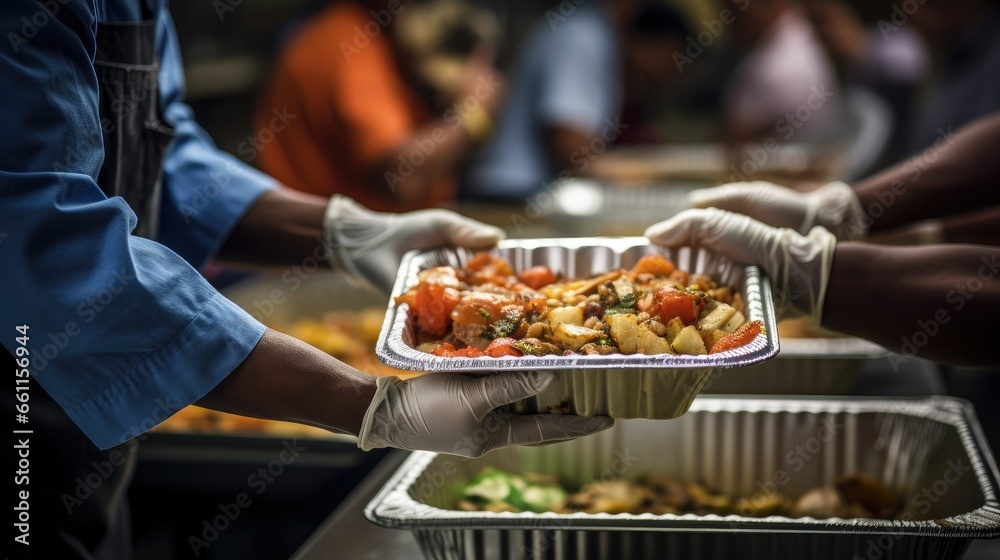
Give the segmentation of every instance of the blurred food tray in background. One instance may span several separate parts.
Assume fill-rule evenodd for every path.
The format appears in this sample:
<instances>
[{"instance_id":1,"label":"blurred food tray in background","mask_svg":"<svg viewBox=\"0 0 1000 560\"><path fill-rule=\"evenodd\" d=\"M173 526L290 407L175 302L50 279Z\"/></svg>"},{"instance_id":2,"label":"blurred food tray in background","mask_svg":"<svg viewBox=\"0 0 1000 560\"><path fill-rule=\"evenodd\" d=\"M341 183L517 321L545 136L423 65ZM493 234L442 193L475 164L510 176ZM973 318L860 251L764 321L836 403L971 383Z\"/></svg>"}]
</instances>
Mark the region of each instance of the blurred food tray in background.
<instances>
[{"instance_id":1,"label":"blurred food tray in background","mask_svg":"<svg viewBox=\"0 0 1000 560\"><path fill-rule=\"evenodd\" d=\"M781 349L775 359L743 368L731 370L718 370L712 374L702 391L706 394L844 395L850 394L853 386L866 362L886 357L890 352L878 344L859 338L845 335L813 326L807 318L789 318L778 322L777 327Z\"/></svg>"},{"instance_id":2,"label":"blurred food tray in background","mask_svg":"<svg viewBox=\"0 0 1000 560\"><path fill-rule=\"evenodd\" d=\"M770 146L748 146L742 150L728 151L724 145L717 143L699 144L667 144L644 146L622 146L603 155L594 165L595 173L612 181L631 184L668 181L692 181L714 183L753 180L769 180L777 182L812 181L826 181L839 174L843 165L842 157L830 146L820 144L788 143Z\"/></svg>"}]
</instances>

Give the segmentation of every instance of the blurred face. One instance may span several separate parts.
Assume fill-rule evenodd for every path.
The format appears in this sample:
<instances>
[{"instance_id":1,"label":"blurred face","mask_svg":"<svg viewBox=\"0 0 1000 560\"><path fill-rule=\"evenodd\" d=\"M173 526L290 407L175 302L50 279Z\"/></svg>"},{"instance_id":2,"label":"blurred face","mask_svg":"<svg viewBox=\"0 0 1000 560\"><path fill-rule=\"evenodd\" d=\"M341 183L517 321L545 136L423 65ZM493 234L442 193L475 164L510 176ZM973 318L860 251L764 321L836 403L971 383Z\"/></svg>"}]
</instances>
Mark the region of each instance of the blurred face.
<instances>
[{"instance_id":1,"label":"blurred face","mask_svg":"<svg viewBox=\"0 0 1000 560\"><path fill-rule=\"evenodd\" d=\"M969 19L970 11L974 12L979 3L960 0L946 4L942 2L933 0L927 0L924 4L920 5L909 14L903 13L909 16L911 22L930 43L947 43L958 37L965 27L965 22ZM904 17L894 10L892 15L898 18ZM903 8L908 7L904 4Z\"/></svg>"},{"instance_id":2,"label":"blurred face","mask_svg":"<svg viewBox=\"0 0 1000 560\"><path fill-rule=\"evenodd\" d=\"M760 40L784 11L791 4L784 0L724 0L723 4L737 14L733 26L737 39L742 43L752 45Z\"/></svg>"},{"instance_id":3,"label":"blurred face","mask_svg":"<svg viewBox=\"0 0 1000 560\"><path fill-rule=\"evenodd\" d=\"M667 85L674 82L678 74L673 58L674 52L683 52L684 46L683 39L678 37L665 37L663 38L637 38L629 40L627 48L630 64L635 72L652 85L660 86Z\"/></svg>"}]
</instances>

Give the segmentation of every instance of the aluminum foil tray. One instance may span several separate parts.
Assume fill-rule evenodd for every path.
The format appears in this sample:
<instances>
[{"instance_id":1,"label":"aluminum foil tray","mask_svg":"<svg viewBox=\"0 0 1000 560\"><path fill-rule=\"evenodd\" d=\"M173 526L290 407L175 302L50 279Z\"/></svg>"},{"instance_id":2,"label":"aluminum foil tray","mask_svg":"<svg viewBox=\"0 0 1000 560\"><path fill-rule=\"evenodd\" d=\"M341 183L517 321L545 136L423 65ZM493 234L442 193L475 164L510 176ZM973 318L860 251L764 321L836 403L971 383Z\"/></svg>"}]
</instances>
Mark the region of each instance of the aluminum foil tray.
<instances>
[{"instance_id":1,"label":"aluminum foil tray","mask_svg":"<svg viewBox=\"0 0 1000 560\"><path fill-rule=\"evenodd\" d=\"M763 321L764 331L747 346L717 354L696 356L667 355L547 356L456 358L439 357L415 349L415 328L406 304L396 305L392 298L375 352L385 364L399 369L428 372L493 372L499 370L556 370L561 379L536 397L515 403L512 409L517 412L567 412L584 416L609 415L618 418L674 418L684 413L714 370L751 365L771 358L779 352L773 302L768 281L755 266L737 266L727 259L702 249L682 248L674 252L648 243L647 238L622 238L571 238L502 241L495 251L510 262L515 271L542 264L549 266L554 272L570 277L585 277L619 268L629 268L645 254L658 251L671 258L679 268L695 273L708 273L721 284L732 286L743 294L747 319ZM436 266L464 266L473 253L462 249L443 249L430 252L410 252L402 260L392 296L400 295L417 282L417 272Z\"/></svg>"},{"instance_id":2,"label":"aluminum foil tray","mask_svg":"<svg viewBox=\"0 0 1000 560\"><path fill-rule=\"evenodd\" d=\"M780 338L780 352L775 359L735 370L718 369L711 374L702 389L702 394L833 395L844 395L849 394L864 364L868 361L885 357L890 353L880 345L855 337L837 338Z\"/></svg>"},{"instance_id":3,"label":"aluminum foil tray","mask_svg":"<svg viewBox=\"0 0 1000 560\"><path fill-rule=\"evenodd\" d=\"M778 560L824 559L933 560L960 558L973 539L1000 537L1000 503L997 495L999 472L971 405L960 399L941 397L922 399L746 398L700 396L686 415L672 422L637 420L619 422L611 430L569 442L547 446L504 448L474 460L426 452L414 452L366 507L365 516L376 525L413 532L427 560L576 560L685 558L695 560L744 558ZM819 485L830 485L837 476L859 471L869 473L903 499L904 511L899 520L789 518L704 515L497 513L452 511L462 487L487 465L511 471L556 474L571 488L596 479L631 478L648 471L701 482L733 496L763 496L775 490L793 497Z\"/></svg>"}]
</instances>

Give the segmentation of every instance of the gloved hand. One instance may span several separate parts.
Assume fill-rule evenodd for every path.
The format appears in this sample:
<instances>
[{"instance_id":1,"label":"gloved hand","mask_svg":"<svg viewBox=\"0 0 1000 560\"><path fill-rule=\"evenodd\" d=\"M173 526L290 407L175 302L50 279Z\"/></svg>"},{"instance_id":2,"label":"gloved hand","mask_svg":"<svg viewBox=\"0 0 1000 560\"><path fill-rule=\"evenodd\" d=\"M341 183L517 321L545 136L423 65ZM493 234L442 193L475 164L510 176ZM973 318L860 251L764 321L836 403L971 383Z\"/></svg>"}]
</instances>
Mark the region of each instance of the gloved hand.
<instances>
[{"instance_id":1,"label":"gloved hand","mask_svg":"<svg viewBox=\"0 0 1000 560\"><path fill-rule=\"evenodd\" d=\"M373 212L346 196L334 195L328 203L324 219L324 238L327 249L340 266L352 279L366 283L386 294L390 293L402 256L409 250L453 246L474 249L490 248L507 236L502 229L473 220L444 209L431 209L398 214Z\"/></svg>"},{"instance_id":2,"label":"gloved hand","mask_svg":"<svg viewBox=\"0 0 1000 560\"><path fill-rule=\"evenodd\" d=\"M691 191L687 197L694 208L715 208L743 214L772 226L791 228L803 234L807 233L815 226L822 226L834 233L839 240L859 240L865 237L869 221L854 191L843 182L831 182L813 191L804 193L765 181L733 183Z\"/></svg>"},{"instance_id":3,"label":"gloved hand","mask_svg":"<svg viewBox=\"0 0 1000 560\"><path fill-rule=\"evenodd\" d=\"M495 410L500 406L535 395L550 386L557 378L553 372L531 371L527 372L498 372L480 377L451 373L432 373L405 381L395 377L381 377L377 379L377 390L364 418L359 436L358 446L366 451L376 448L389 447L413 450L424 450L471 457L477 457L498 448L514 445L531 445L567 440L605 430L613 426L614 420L608 417L585 417L555 414L518 415Z\"/></svg>"},{"instance_id":4,"label":"gloved hand","mask_svg":"<svg viewBox=\"0 0 1000 560\"><path fill-rule=\"evenodd\" d=\"M821 325L821 316L836 244L835 236L822 227L815 227L805 236L791 229L771 227L744 215L711 208L686 210L665 221L650 226L644 233L652 242L669 247L702 246L727 257L738 263L760 266L769 278L775 295L776 310L780 319L798 314L810 316L816 325Z\"/></svg>"}]
</instances>

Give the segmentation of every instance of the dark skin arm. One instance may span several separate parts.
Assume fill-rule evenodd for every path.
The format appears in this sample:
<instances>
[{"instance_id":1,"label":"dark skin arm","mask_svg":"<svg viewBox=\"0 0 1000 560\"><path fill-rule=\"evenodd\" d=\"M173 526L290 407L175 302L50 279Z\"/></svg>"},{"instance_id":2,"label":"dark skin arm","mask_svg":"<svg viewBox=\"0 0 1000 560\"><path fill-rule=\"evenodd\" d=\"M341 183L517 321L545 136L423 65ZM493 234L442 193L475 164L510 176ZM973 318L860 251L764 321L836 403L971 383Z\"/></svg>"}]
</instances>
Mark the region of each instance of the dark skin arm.
<instances>
[{"instance_id":1,"label":"dark skin arm","mask_svg":"<svg viewBox=\"0 0 1000 560\"><path fill-rule=\"evenodd\" d=\"M896 247L859 243L839 243L836 250L823 312L823 326L839 332L862 337L904 354L964 366L996 366L999 360L996 348L996 313L1000 306L1000 248L976 245L934 245L919 247Z\"/></svg>"},{"instance_id":2,"label":"dark skin arm","mask_svg":"<svg viewBox=\"0 0 1000 560\"><path fill-rule=\"evenodd\" d=\"M306 259L322 257L324 253L321 243L323 228L323 219L328 199L285 188L276 188L262 195L251 207L234 229L216 257L222 263L259 269L263 267L286 267L301 263Z\"/></svg>"},{"instance_id":3,"label":"dark skin arm","mask_svg":"<svg viewBox=\"0 0 1000 560\"><path fill-rule=\"evenodd\" d=\"M246 416L295 422L356 435L365 412L374 394L375 378L343 363L324 352L295 338L268 329L242 364L196 404L207 408ZM323 218L328 199L278 187L262 195L236 227L218 255L220 261L254 268L295 266L310 258L326 263L322 244Z\"/></svg>"},{"instance_id":4,"label":"dark skin arm","mask_svg":"<svg viewBox=\"0 0 1000 560\"><path fill-rule=\"evenodd\" d=\"M261 340L243 363L196 404L203 407L245 416L294 422L322 428L335 432L358 435L364 415L375 393L375 378L346 365L327 354L295 338L268 329Z\"/></svg>"},{"instance_id":5,"label":"dark skin arm","mask_svg":"<svg viewBox=\"0 0 1000 560\"><path fill-rule=\"evenodd\" d=\"M943 222L944 240L949 243L982 244L1000 246L1000 207L996 207L977 212L973 212L948 218Z\"/></svg>"},{"instance_id":6,"label":"dark skin arm","mask_svg":"<svg viewBox=\"0 0 1000 560\"><path fill-rule=\"evenodd\" d=\"M923 220L954 215L1000 204L1000 161L997 157L996 148L1000 143L1000 112L980 119L942 140L921 154L855 184L854 189L871 223L869 233L876 233Z\"/></svg>"}]
</instances>

